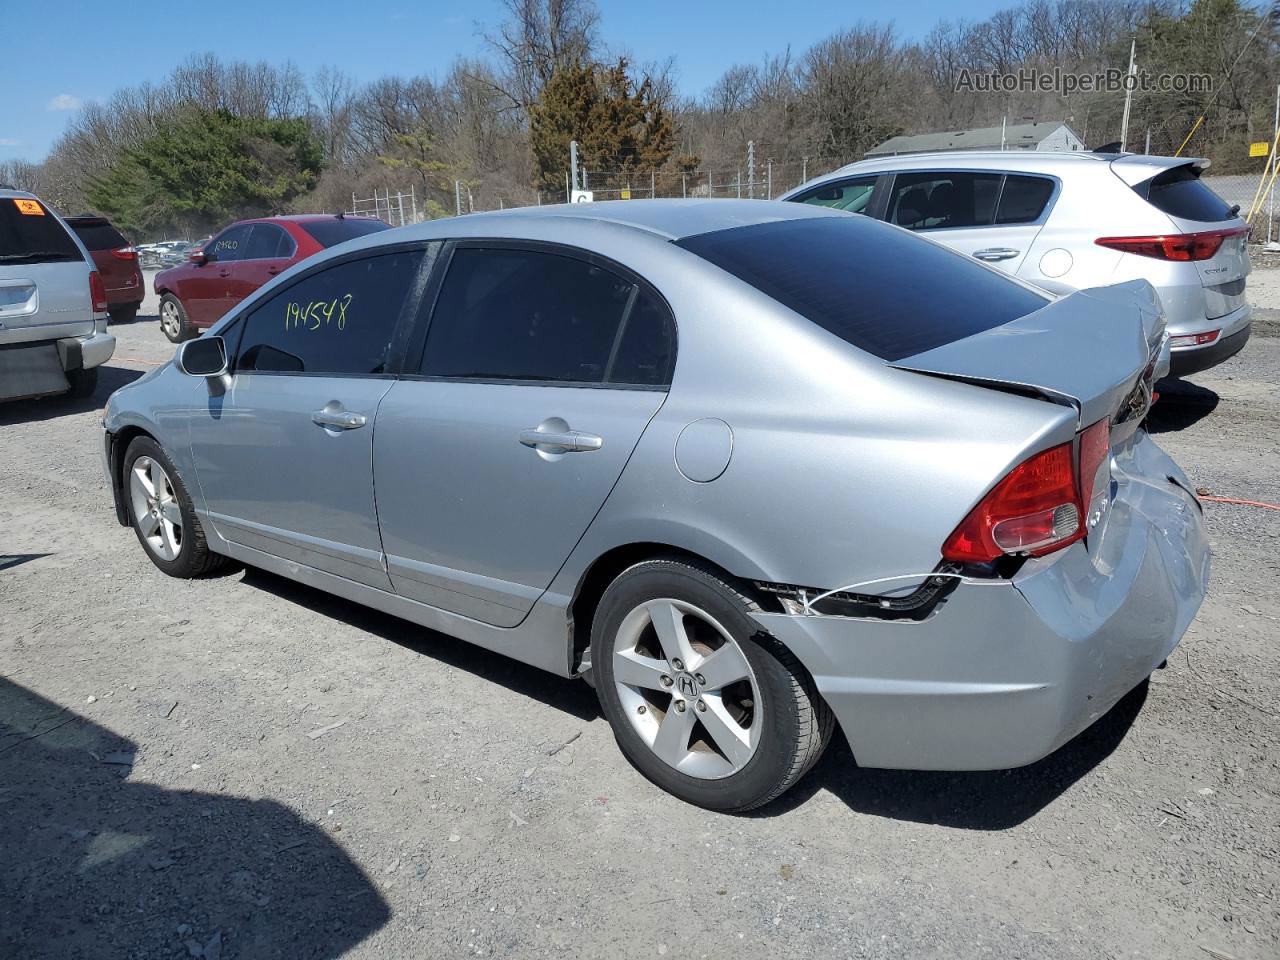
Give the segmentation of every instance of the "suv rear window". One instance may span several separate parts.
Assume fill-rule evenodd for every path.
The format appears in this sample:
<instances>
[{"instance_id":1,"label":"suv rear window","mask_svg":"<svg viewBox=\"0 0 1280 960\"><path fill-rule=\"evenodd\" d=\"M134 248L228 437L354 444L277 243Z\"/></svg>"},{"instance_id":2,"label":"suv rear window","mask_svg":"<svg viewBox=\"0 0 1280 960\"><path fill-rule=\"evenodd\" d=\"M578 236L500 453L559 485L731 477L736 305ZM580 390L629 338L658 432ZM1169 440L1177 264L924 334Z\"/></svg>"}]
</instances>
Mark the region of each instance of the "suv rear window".
<instances>
[{"instance_id":1,"label":"suv rear window","mask_svg":"<svg viewBox=\"0 0 1280 960\"><path fill-rule=\"evenodd\" d=\"M891 362L994 328L1042 308L1049 300L992 269L939 245L861 216L834 216L757 224L693 236L676 243L716 265L856 347Z\"/></svg>"},{"instance_id":2,"label":"suv rear window","mask_svg":"<svg viewBox=\"0 0 1280 960\"><path fill-rule=\"evenodd\" d=\"M304 221L299 224L303 230L324 247L330 247L348 240L389 229L390 225L380 220L369 218L347 218L339 219L335 217L333 220L311 221Z\"/></svg>"},{"instance_id":3,"label":"suv rear window","mask_svg":"<svg viewBox=\"0 0 1280 960\"><path fill-rule=\"evenodd\" d=\"M1235 215L1227 203L1200 181L1200 174L1190 164L1172 168L1134 187L1137 192L1164 213L1178 218L1202 222L1218 222L1232 219Z\"/></svg>"},{"instance_id":4,"label":"suv rear window","mask_svg":"<svg viewBox=\"0 0 1280 960\"><path fill-rule=\"evenodd\" d=\"M65 228L41 202L24 198L0 198L0 263L31 263L57 261L83 260L83 255Z\"/></svg>"},{"instance_id":5,"label":"suv rear window","mask_svg":"<svg viewBox=\"0 0 1280 960\"><path fill-rule=\"evenodd\" d=\"M73 218L68 220L68 224L90 251L114 250L129 246L127 239L107 221L102 219L82 220Z\"/></svg>"}]
</instances>

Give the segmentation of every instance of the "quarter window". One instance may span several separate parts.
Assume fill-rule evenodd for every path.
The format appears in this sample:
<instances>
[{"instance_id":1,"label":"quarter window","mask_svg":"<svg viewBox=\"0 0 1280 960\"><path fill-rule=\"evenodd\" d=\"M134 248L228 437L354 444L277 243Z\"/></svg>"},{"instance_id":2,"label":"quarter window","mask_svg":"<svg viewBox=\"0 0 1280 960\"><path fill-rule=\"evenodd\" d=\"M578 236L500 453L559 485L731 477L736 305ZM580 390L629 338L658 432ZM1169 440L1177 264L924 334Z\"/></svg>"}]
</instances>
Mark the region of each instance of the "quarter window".
<instances>
[{"instance_id":1,"label":"quarter window","mask_svg":"<svg viewBox=\"0 0 1280 960\"><path fill-rule=\"evenodd\" d=\"M400 314L410 298L425 253L415 250L342 262L305 277L256 306L247 315L237 363L237 372L264 372L345 375L373 375L385 373Z\"/></svg>"},{"instance_id":2,"label":"quarter window","mask_svg":"<svg viewBox=\"0 0 1280 960\"><path fill-rule=\"evenodd\" d=\"M1000 197L996 220L997 224L1011 224L1030 223L1039 219L1045 208L1054 189L1054 181L1045 178L1029 176L1007 175Z\"/></svg>"},{"instance_id":3,"label":"quarter window","mask_svg":"<svg viewBox=\"0 0 1280 960\"><path fill-rule=\"evenodd\" d=\"M574 257L538 251L464 246L454 252L431 319L421 369L424 376L570 383L663 386L669 383L675 344L674 324L666 305L649 291L605 268Z\"/></svg>"},{"instance_id":4,"label":"quarter window","mask_svg":"<svg viewBox=\"0 0 1280 960\"><path fill-rule=\"evenodd\" d=\"M821 186L804 195L796 198L797 202L828 207L846 211L865 214L869 211L877 179L874 175L851 179Z\"/></svg>"}]
</instances>

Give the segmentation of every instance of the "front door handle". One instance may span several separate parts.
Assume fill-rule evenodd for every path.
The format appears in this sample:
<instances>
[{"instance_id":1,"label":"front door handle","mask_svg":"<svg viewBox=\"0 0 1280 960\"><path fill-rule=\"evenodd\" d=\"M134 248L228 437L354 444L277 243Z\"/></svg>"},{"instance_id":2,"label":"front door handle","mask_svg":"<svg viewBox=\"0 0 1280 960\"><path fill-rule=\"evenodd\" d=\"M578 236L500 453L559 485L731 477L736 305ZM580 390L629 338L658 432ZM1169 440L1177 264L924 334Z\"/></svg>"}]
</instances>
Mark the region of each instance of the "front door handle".
<instances>
[{"instance_id":1,"label":"front door handle","mask_svg":"<svg viewBox=\"0 0 1280 960\"><path fill-rule=\"evenodd\" d=\"M989 262L995 262L1010 259L1019 255L1020 251L1015 249L1003 247L996 247L975 251L973 256L978 259Z\"/></svg>"},{"instance_id":2,"label":"front door handle","mask_svg":"<svg viewBox=\"0 0 1280 960\"><path fill-rule=\"evenodd\" d=\"M365 415L326 406L326 407L312 413L312 420L315 424L330 428L345 430L357 429L364 426L368 421Z\"/></svg>"},{"instance_id":3,"label":"front door handle","mask_svg":"<svg viewBox=\"0 0 1280 960\"><path fill-rule=\"evenodd\" d=\"M519 439L522 444L535 448L551 448L551 452L588 452L598 450L603 446L603 439L599 436L574 430L548 431L535 428L531 428L520 431Z\"/></svg>"}]
</instances>

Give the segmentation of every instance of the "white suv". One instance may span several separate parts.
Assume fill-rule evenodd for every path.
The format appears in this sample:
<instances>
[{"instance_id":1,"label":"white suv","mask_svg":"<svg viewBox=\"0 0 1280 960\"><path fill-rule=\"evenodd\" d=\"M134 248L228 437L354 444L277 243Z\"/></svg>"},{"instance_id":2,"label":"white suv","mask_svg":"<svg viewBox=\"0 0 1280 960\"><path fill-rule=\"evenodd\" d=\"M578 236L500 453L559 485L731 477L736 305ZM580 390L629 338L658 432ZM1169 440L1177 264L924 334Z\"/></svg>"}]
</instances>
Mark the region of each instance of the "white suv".
<instances>
[{"instance_id":1,"label":"white suv","mask_svg":"<svg viewBox=\"0 0 1280 960\"><path fill-rule=\"evenodd\" d=\"M1248 271L1247 226L1228 205L1199 180L1209 161L1199 159L1088 153L952 152L889 157L854 163L784 194L781 199L835 207L876 217L923 234L1057 294L1139 278L1149 280L1158 290L1167 315L1171 374L1178 377L1207 369L1240 351L1250 335L1250 308L1244 295Z\"/></svg>"},{"instance_id":2,"label":"white suv","mask_svg":"<svg viewBox=\"0 0 1280 960\"><path fill-rule=\"evenodd\" d=\"M114 353L115 338L107 333L108 314L105 287L88 251L63 221L34 195L0 185L0 401L67 393L77 396L92 395L97 383L97 368Z\"/></svg>"}]
</instances>

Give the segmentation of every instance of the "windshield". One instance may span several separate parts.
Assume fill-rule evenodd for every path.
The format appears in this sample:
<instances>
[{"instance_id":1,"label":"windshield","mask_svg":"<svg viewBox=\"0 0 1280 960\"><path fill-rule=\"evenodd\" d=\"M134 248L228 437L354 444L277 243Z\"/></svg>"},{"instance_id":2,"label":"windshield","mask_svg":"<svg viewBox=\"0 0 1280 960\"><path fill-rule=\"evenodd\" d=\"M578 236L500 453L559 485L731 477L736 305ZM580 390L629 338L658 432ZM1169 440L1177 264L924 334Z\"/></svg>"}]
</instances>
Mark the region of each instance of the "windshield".
<instances>
[{"instance_id":1,"label":"windshield","mask_svg":"<svg viewBox=\"0 0 1280 960\"><path fill-rule=\"evenodd\" d=\"M780 221L733 228L685 238L677 244L715 264L852 345L891 362L991 329L1044 307L1049 298L936 243L861 216L849 215Z\"/></svg>"}]
</instances>

